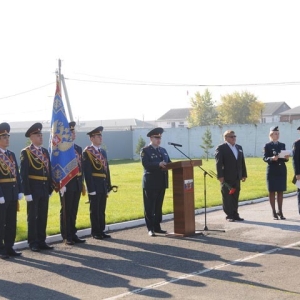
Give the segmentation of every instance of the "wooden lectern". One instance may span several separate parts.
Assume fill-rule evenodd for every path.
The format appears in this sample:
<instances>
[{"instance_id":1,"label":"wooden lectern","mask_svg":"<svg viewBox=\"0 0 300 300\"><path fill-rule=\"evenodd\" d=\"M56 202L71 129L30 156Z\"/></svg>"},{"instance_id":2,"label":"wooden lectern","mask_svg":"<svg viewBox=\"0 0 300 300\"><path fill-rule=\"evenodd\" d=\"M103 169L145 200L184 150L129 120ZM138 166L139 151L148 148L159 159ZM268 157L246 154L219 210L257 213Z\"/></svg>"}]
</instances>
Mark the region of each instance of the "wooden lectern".
<instances>
[{"instance_id":1,"label":"wooden lectern","mask_svg":"<svg viewBox=\"0 0 300 300\"><path fill-rule=\"evenodd\" d=\"M173 178L173 196L174 218L174 233L169 235L185 236L194 235L195 233L195 216L194 193L194 178L193 174L194 172L193 167L202 165L202 160L191 160L189 161L181 161L167 164L167 169L172 170Z\"/></svg>"}]
</instances>

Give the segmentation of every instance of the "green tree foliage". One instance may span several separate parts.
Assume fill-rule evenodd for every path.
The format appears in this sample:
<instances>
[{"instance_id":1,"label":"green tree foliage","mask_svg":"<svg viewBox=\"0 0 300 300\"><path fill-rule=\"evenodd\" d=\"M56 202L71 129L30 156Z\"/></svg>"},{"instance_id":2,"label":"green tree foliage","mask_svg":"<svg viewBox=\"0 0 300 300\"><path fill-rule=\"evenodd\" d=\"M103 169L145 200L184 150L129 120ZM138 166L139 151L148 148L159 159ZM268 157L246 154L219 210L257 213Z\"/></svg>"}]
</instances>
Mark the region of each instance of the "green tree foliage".
<instances>
[{"instance_id":1,"label":"green tree foliage","mask_svg":"<svg viewBox=\"0 0 300 300\"><path fill-rule=\"evenodd\" d=\"M138 140L135 153L138 155L140 155L140 152L141 150L146 144L145 140L140 136Z\"/></svg>"},{"instance_id":2,"label":"green tree foliage","mask_svg":"<svg viewBox=\"0 0 300 300\"><path fill-rule=\"evenodd\" d=\"M199 92L196 92L194 98L192 97L190 101L192 107L188 121L190 127L210 125L217 124L217 111L215 107L215 103L212 99L211 93L210 93L207 88L202 96Z\"/></svg>"},{"instance_id":3,"label":"green tree foliage","mask_svg":"<svg viewBox=\"0 0 300 300\"><path fill-rule=\"evenodd\" d=\"M256 96L248 92L245 91L241 93L236 92L221 97L221 103L218 107L218 112L219 124L254 124L259 123L261 116L261 112L264 108L264 104L257 100Z\"/></svg>"},{"instance_id":4,"label":"green tree foliage","mask_svg":"<svg viewBox=\"0 0 300 300\"><path fill-rule=\"evenodd\" d=\"M212 144L212 139L211 132L209 128L207 128L202 138L203 143L204 144L199 146L203 149L204 149L204 153L206 154L206 161L208 161L209 154L210 150L211 149L215 146L213 145Z\"/></svg>"}]
</instances>

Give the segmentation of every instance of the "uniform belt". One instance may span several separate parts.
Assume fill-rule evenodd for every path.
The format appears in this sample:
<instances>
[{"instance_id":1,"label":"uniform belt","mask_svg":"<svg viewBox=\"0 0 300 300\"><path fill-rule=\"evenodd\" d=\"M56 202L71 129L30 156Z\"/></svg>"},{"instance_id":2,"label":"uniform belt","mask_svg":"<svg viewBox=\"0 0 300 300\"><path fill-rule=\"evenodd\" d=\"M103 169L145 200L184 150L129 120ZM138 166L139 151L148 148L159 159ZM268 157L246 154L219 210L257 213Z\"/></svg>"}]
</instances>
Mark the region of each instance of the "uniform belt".
<instances>
[{"instance_id":1,"label":"uniform belt","mask_svg":"<svg viewBox=\"0 0 300 300\"><path fill-rule=\"evenodd\" d=\"M97 177L101 177L106 178L106 174L96 173L92 173L92 176Z\"/></svg>"},{"instance_id":2,"label":"uniform belt","mask_svg":"<svg viewBox=\"0 0 300 300\"><path fill-rule=\"evenodd\" d=\"M28 178L31 179L37 180L46 181L49 179L46 177L41 176L29 175Z\"/></svg>"},{"instance_id":3,"label":"uniform belt","mask_svg":"<svg viewBox=\"0 0 300 300\"><path fill-rule=\"evenodd\" d=\"M7 178L3 179L0 179L0 183L17 182L16 181L16 179L14 178Z\"/></svg>"}]
</instances>

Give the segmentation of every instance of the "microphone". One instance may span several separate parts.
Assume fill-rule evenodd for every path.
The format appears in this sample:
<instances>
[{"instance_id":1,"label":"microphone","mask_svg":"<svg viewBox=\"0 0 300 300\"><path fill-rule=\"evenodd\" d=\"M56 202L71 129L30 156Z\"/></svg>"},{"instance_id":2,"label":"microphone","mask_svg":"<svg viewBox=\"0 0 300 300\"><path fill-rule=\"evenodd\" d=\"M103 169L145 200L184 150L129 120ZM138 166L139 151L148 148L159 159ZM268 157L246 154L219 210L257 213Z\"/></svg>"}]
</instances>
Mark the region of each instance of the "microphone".
<instances>
[{"instance_id":1,"label":"microphone","mask_svg":"<svg viewBox=\"0 0 300 300\"><path fill-rule=\"evenodd\" d=\"M182 145L180 144L169 142L167 143L170 145L177 146L178 147L182 147Z\"/></svg>"}]
</instances>

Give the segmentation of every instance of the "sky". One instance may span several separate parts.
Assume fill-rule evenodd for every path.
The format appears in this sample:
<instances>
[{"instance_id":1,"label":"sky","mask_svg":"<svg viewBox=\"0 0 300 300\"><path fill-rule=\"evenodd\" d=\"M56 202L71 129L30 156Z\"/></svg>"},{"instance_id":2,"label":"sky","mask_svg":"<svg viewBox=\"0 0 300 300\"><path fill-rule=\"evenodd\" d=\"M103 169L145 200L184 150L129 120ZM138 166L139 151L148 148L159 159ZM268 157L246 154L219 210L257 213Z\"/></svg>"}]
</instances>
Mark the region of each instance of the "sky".
<instances>
[{"instance_id":1,"label":"sky","mask_svg":"<svg viewBox=\"0 0 300 300\"><path fill-rule=\"evenodd\" d=\"M61 59L61 72L65 78L71 109L67 116L77 121L121 119L134 118L147 121L158 119L170 109L190 107L191 98L198 92L202 93L207 89L211 92L213 101L220 103L221 96L235 92L247 91L254 94L260 102L284 101L292 108L300 105L300 49L299 36L300 20L297 0L206 0L153 0L149 1L139 0L67 0L35 1L11 0L1 1L0 8L1 42L0 71L0 121L42 121L51 120L55 86L55 73Z\"/></svg>"}]
</instances>

